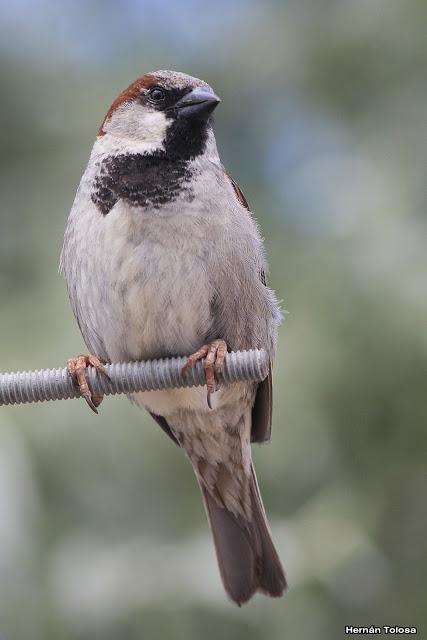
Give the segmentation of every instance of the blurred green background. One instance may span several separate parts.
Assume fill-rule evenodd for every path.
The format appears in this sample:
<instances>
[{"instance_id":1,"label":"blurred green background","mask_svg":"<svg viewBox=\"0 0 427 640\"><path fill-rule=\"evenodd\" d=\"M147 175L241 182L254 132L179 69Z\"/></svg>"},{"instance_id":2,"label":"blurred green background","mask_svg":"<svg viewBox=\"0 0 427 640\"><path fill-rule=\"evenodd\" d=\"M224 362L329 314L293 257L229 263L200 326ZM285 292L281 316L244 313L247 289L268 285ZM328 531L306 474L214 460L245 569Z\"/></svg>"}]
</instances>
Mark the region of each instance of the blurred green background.
<instances>
[{"instance_id":1,"label":"blurred green background","mask_svg":"<svg viewBox=\"0 0 427 640\"><path fill-rule=\"evenodd\" d=\"M343 638L345 625L416 625L421 638L427 623L427 493L426 386L427 370L426 203L427 4L421 0L333 0L177 2L170 0L70 2L6 0L0 6L1 100L0 366L2 371L58 366L84 348L57 267L65 222L100 121L116 94L139 75L160 68L179 69L207 80L223 99L216 118L217 139L224 163L240 184L262 226L271 267L270 283L289 312L281 329L275 376L273 444L253 450L271 526L291 584L287 596L275 602L259 596L240 610L227 601L221 585L199 493L188 463L151 420L122 398L106 399L97 418L79 401L0 409L0 632L8 640L130 640L148 638L260 640Z\"/></svg>"}]
</instances>

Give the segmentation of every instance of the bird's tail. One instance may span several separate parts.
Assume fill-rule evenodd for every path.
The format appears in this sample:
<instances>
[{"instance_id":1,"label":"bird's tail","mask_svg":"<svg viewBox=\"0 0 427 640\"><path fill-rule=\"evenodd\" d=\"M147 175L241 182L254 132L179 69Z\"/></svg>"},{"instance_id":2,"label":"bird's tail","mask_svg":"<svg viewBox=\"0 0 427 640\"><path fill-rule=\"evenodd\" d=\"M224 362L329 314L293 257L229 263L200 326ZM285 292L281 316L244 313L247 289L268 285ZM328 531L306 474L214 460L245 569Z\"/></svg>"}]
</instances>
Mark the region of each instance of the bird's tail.
<instances>
[{"instance_id":1,"label":"bird's tail","mask_svg":"<svg viewBox=\"0 0 427 640\"><path fill-rule=\"evenodd\" d=\"M251 473L250 488L252 517L248 520L242 516L237 516L219 504L208 492L201 481L200 483L209 522L213 537L220 572L225 589L231 599L239 606L249 600L254 593L258 591L273 597L280 597L286 588L286 580L280 560L272 540L253 465L251 465Z\"/></svg>"}]
</instances>

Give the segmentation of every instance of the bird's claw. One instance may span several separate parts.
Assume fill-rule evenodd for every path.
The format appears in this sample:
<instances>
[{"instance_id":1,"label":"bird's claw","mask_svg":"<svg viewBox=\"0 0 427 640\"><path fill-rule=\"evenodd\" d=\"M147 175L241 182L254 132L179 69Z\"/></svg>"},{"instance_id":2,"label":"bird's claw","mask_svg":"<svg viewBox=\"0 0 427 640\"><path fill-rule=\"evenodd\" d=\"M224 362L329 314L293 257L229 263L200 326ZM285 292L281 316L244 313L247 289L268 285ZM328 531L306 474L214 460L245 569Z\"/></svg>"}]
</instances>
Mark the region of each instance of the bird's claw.
<instances>
[{"instance_id":1,"label":"bird's claw","mask_svg":"<svg viewBox=\"0 0 427 640\"><path fill-rule=\"evenodd\" d=\"M190 355L182 369L182 371L192 367L200 359L205 358L203 365L204 367L207 390L207 405L212 410L211 395L220 387L214 375L219 374L222 370L225 357L227 350L227 345L223 339L218 339L204 345L194 353Z\"/></svg>"},{"instance_id":2,"label":"bird's claw","mask_svg":"<svg viewBox=\"0 0 427 640\"><path fill-rule=\"evenodd\" d=\"M96 355L86 355L82 354L76 357L70 358L67 362L67 371L79 387L80 395L84 398L91 410L98 414L97 408L101 403L103 399L103 395L99 396L93 396L87 381L86 372L88 365L92 366L100 373L110 380L109 376L105 369L103 362Z\"/></svg>"}]
</instances>

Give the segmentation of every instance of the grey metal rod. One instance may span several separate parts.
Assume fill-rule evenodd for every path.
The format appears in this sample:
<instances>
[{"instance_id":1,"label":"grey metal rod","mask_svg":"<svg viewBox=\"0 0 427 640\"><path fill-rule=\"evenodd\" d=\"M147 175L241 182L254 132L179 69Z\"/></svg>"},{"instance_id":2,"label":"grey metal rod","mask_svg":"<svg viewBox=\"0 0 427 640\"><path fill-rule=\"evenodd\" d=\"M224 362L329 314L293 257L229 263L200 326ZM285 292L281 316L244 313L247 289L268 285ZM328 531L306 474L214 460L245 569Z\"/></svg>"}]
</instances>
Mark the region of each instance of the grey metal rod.
<instances>
[{"instance_id":1,"label":"grey metal rod","mask_svg":"<svg viewBox=\"0 0 427 640\"><path fill-rule=\"evenodd\" d=\"M104 366L112 382L92 367L88 367L87 374L88 383L94 395L110 395L142 391L184 387L201 386L205 384L203 361L199 361L191 368L182 373L182 368L187 360L186 356L156 360L124 363L108 364ZM80 397L77 387L65 368L0 374L0 405L22 404L52 400L69 399ZM227 352L222 372L217 376L219 384L228 384L240 381L261 381L268 375L269 361L267 353L263 350Z\"/></svg>"}]
</instances>

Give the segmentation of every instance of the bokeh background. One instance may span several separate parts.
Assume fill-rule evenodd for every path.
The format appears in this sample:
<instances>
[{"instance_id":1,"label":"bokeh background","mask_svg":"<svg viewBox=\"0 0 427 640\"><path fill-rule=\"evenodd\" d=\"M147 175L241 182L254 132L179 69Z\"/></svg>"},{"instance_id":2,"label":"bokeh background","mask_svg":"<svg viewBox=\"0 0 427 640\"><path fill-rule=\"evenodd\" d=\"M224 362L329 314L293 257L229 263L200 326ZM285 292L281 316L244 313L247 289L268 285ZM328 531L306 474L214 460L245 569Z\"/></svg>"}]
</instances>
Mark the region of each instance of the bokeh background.
<instances>
[{"instance_id":1,"label":"bokeh background","mask_svg":"<svg viewBox=\"0 0 427 640\"><path fill-rule=\"evenodd\" d=\"M160 68L178 69L206 79L224 99L216 117L217 138L224 163L241 185L263 228L271 269L270 281L289 312L282 326L275 375L273 443L253 451L275 539L288 573L290 590L285 598L274 602L260 596L240 610L227 601L221 585L198 490L187 461L151 421L123 398L106 399L97 418L79 401L0 409L0 632L8 640L134 640L142 638L278 640L284 638L327 639L344 637L344 625L417 625L420 638L427 632L427 588L426 291L427 4L422 0L315 0L206 2L162 0L93 1L3 0L0 7L1 97L0 367L2 371L58 366L84 348L57 267L65 221L102 116L118 92L142 73Z\"/></svg>"}]
</instances>

